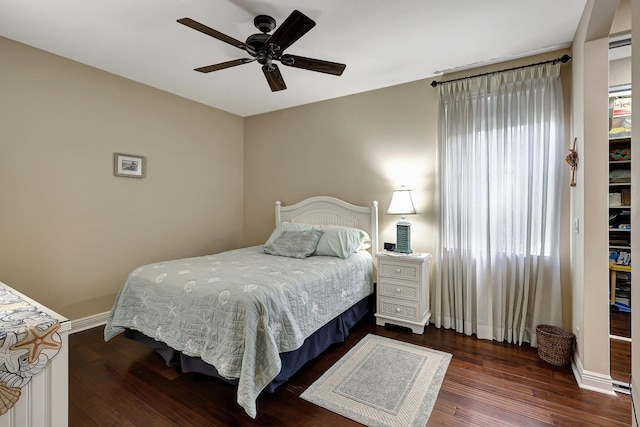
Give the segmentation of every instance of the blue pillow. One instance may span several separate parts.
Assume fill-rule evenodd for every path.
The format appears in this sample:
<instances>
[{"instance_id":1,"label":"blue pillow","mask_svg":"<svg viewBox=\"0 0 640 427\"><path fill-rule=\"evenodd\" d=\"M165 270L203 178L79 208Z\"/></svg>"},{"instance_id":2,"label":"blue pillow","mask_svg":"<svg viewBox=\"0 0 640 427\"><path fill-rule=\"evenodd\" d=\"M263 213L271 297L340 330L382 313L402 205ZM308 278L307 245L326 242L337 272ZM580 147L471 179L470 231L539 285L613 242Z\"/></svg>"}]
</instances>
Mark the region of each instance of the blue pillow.
<instances>
[{"instance_id":1,"label":"blue pillow","mask_svg":"<svg viewBox=\"0 0 640 427\"><path fill-rule=\"evenodd\" d=\"M315 251L323 232L318 230L307 230L303 231L284 231L272 244L265 247L264 251L268 254L296 258L305 258L311 256Z\"/></svg>"},{"instance_id":2,"label":"blue pillow","mask_svg":"<svg viewBox=\"0 0 640 427\"><path fill-rule=\"evenodd\" d=\"M266 247L272 245L275 240L285 231L295 231L316 230L320 228L320 226L309 224L295 223L283 222L280 224L278 224L266 242L262 246Z\"/></svg>"}]
</instances>

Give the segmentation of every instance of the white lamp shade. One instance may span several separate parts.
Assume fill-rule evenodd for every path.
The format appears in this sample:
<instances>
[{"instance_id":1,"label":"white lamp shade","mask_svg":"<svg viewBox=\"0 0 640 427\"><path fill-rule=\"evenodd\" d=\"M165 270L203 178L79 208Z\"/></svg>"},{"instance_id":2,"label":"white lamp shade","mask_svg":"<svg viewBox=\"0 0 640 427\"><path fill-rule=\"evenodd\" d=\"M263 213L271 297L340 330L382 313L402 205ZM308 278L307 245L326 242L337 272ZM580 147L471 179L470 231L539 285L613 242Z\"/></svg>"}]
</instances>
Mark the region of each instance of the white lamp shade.
<instances>
[{"instance_id":1,"label":"white lamp shade","mask_svg":"<svg viewBox=\"0 0 640 427\"><path fill-rule=\"evenodd\" d=\"M406 188L402 188L399 190L395 190L393 193L391 202L387 211L387 214L407 215L417 213L413 202L412 195L412 191Z\"/></svg>"}]
</instances>

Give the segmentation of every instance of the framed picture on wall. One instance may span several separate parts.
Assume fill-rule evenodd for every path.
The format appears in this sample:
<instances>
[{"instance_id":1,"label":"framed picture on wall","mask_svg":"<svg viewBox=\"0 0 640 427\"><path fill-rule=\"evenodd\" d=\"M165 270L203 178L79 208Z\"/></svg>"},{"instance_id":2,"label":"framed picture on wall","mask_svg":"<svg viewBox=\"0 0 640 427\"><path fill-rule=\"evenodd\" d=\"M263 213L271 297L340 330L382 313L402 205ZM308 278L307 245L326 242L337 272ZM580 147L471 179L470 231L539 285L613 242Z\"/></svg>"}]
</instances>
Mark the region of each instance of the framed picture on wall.
<instances>
[{"instance_id":1,"label":"framed picture on wall","mask_svg":"<svg viewBox=\"0 0 640 427\"><path fill-rule=\"evenodd\" d=\"M144 156L133 155L120 153L114 153L114 175L116 176L138 178L144 178L146 171L146 161Z\"/></svg>"}]
</instances>

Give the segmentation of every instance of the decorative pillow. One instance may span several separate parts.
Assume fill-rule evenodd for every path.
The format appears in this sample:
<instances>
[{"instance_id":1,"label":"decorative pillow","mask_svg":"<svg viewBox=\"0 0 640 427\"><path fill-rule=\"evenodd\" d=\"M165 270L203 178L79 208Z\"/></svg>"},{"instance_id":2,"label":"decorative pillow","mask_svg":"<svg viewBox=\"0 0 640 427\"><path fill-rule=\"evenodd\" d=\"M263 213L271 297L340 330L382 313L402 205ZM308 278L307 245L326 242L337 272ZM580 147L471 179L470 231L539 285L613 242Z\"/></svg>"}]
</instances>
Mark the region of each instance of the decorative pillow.
<instances>
[{"instance_id":1,"label":"decorative pillow","mask_svg":"<svg viewBox=\"0 0 640 427\"><path fill-rule=\"evenodd\" d=\"M345 259L358 250L364 245L365 236L369 237L364 231L352 228L324 228L316 249L315 255L322 256L333 256Z\"/></svg>"},{"instance_id":2,"label":"decorative pillow","mask_svg":"<svg viewBox=\"0 0 640 427\"><path fill-rule=\"evenodd\" d=\"M306 230L302 231L284 231L271 245L265 246L264 252L269 254L297 258L305 258L311 256L315 251L323 232L318 230Z\"/></svg>"},{"instance_id":3,"label":"decorative pillow","mask_svg":"<svg viewBox=\"0 0 640 427\"><path fill-rule=\"evenodd\" d=\"M309 224L282 222L281 224L278 224L266 242L261 246L266 247L272 245L275 240L285 231L296 231L315 230L320 228L320 226Z\"/></svg>"}]
</instances>

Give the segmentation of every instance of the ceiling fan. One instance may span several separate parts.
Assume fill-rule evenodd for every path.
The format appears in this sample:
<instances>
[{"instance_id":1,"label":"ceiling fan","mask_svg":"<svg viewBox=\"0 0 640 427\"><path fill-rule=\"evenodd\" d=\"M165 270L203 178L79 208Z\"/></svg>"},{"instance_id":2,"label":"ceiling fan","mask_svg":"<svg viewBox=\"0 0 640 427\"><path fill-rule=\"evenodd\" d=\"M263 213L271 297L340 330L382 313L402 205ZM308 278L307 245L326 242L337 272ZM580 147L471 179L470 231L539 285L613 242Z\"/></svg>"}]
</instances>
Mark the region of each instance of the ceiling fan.
<instances>
[{"instance_id":1,"label":"ceiling fan","mask_svg":"<svg viewBox=\"0 0 640 427\"><path fill-rule=\"evenodd\" d=\"M285 50L315 26L315 22L298 10L294 10L276 30L273 34L267 34L276 27L275 19L266 15L259 15L255 17L254 24L261 33L250 35L245 42L241 41L217 31L190 18L180 18L177 22L232 45L247 52L252 58L242 58L194 69L199 72L207 73L256 61L262 65L262 70L272 91L286 90L286 85L277 65L273 61L278 61L283 65L340 76L347 65L343 64L283 53Z\"/></svg>"}]
</instances>

